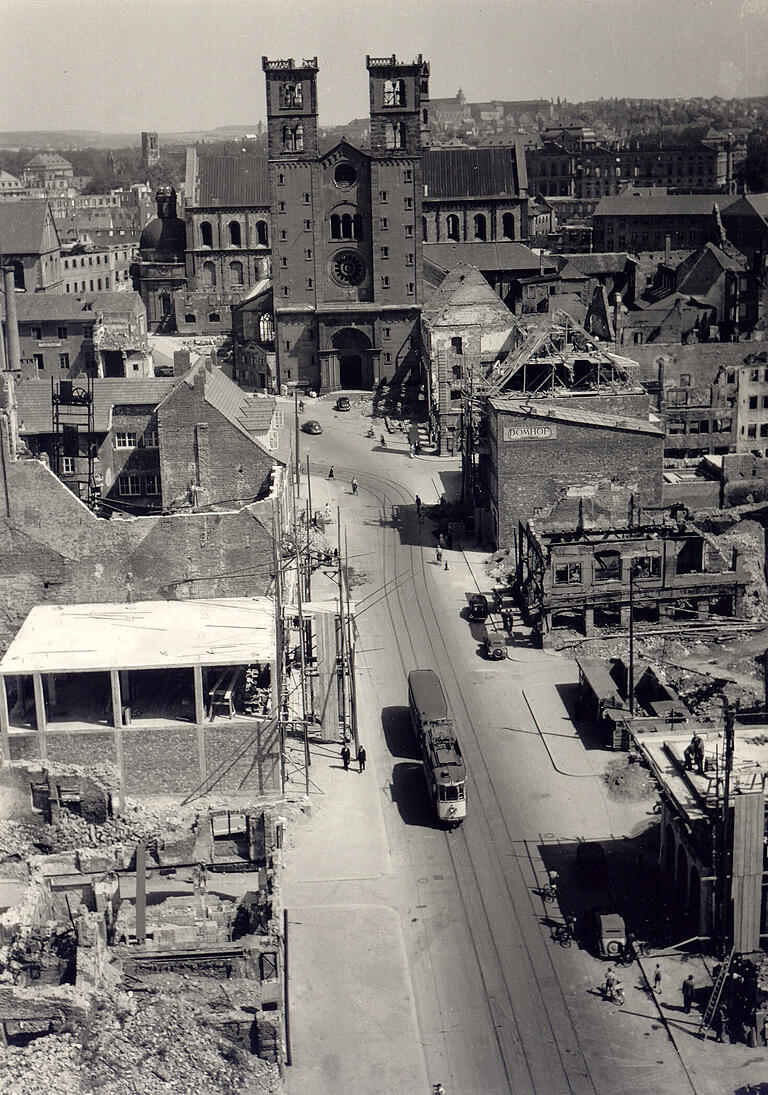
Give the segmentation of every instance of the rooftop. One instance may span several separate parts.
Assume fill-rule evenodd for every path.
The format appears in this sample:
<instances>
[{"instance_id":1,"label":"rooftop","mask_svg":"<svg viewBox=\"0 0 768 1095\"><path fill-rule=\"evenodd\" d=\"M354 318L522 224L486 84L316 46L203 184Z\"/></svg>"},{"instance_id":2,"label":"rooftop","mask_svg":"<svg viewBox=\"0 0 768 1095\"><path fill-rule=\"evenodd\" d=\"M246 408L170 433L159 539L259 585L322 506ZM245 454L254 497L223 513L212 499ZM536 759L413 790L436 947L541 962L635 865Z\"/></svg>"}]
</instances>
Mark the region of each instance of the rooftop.
<instances>
[{"instance_id":1,"label":"rooftop","mask_svg":"<svg viewBox=\"0 0 768 1095\"><path fill-rule=\"evenodd\" d=\"M179 377L146 379L136 378L98 378L94 380L94 428L97 433L106 433L110 427L111 412L114 404L155 406L179 383ZM16 389L18 411L19 431L22 435L48 434L53 432L51 395L51 386L48 381L32 379L20 382Z\"/></svg>"},{"instance_id":2,"label":"rooftop","mask_svg":"<svg viewBox=\"0 0 768 1095\"><path fill-rule=\"evenodd\" d=\"M201 665L218 666L272 662L275 654L275 622L274 601L265 597L179 601L153 601L119 604L40 605L32 609L0 663L0 674L85 672L114 669L151 669Z\"/></svg>"},{"instance_id":3,"label":"rooftop","mask_svg":"<svg viewBox=\"0 0 768 1095\"><path fill-rule=\"evenodd\" d=\"M636 419L620 415L586 410L572 406L556 404L550 401L543 401L538 404L531 402L524 398L514 398L493 397L488 400L492 408L498 412L542 420L546 419L591 427L607 428L631 432L641 432L663 437L665 430L646 419Z\"/></svg>"},{"instance_id":4,"label":"rooftop","mask_svg":"<svg viewBox=\"0 0 768 1095\"><path fill-rule=\"evenodd\" d=\"M267 157L260 153L249 152L233 155L201 153L198 158L198 181L197 198L189 204L199 207L246 206L268 208L270 204L268 165Z\"/></svg>"},{"instance_id":5,"label":"rooftop","mask_svg":"<svg viewBox=\"0 0 768 1095\"><path fill-rule=\"evenodd\" d=\"M459 243L428 243L423 245L423 254L424 260L442 268L446 272L461 263L466 263L482 271L500 271L507 270L540 272L540 257L524 244L510 241Z\"/></svg>"},{"instance_id":6,"label":"rooftop","mask_svg":"<svg viewBox=\"0 0 768 1095\"><path fill-rule=\"evenodd\" d=\"M467 197L515 196L527 188L524 151L515 145L504 147L474 148L438 148L425 150L422 155L422 173L425 201L459 196Z\"/></svg>"},{"instance_id":7,"label":"rooftop","mask_svg":"<svg viewBox=\"0 0 768 1095\"><path fill-rule=\"evenodd\" d=\"M5 255L42 253L43 248L43 237L46 219L49 214L48 201L44 198L0 203L0 251Z\"/></svg>"},{"instance_id":8,"label":"rooftop","mask_svg":"<svg viewBox=\"0 0 768 1095\"><path fill-rule=\"evenodd\" d=\"M618 194L602 197L594 212L594 217L607 216L701 216L712 214L716 203L721 212L736 200L734 197L718 193L712 194L668 194L665 188L628 188ZM654 190L660 191L657 195Z\"/></svg>"}]
</instances>

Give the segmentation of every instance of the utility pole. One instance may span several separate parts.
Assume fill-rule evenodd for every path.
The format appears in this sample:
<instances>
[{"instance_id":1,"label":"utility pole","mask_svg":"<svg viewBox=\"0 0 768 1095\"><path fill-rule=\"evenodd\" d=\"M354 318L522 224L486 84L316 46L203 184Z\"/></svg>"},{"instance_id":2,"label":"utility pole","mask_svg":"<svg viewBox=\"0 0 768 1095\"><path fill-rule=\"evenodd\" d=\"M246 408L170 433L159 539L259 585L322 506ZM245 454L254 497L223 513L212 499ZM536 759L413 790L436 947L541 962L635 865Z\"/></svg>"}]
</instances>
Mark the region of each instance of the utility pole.
<instances>
[{"instance_id":1,"label":"utility pole","mask_svg":"<svg viewBox=\"0 0 768 1095\"><path fill-rule=\"evenodd\" d=\"M629 692L629 707L630 715L634 717L635 709L634 676L634 584L635 562L635 558L630 558L629 563L629 682L628 686Z\"/></svg>"},{"instance_id":2,"label":"utility pole","mask_svg":"<svg viewBox=\"0 0 768 1095\"><path fill-rule=\"evenodd\" d=\"M717 910L718 936L723 955L728 953L731 934L730 914L731 892L731 826L730 789L734 750L734 714L729 701L724 697L724 747L723 798L719 822L719 842L717 894Z\"/></svg>"},{"instance_id":3,"label":"utility pole","mask_svg":"<svg viewBox=\"0 0 768 1095\"><path fill-rule=\"evenodd\" d=\"M350 720L351 730L355 745L355 756L359 750L359 743L357 719L356 685L354 663L354 645L352 631L352 618L349 587L349 583L347 580L346 587L347 649L348 653L349 695ZM347 534L345 528L345 559L348 573L348 557Z\"/></svg>"},{"instance_id":4,"label":"utility pole","mask_svg":"<svg viewBox=\"0 0 768 1095\"><path fill-rule=\"evenodd\" d=\"M305 632L305 623L303 611L301 561L296 510L294 505L294 518L293 522L296 559L297 580L296 580L299 627L300 679L302 706L302 717L305 769L305 793L309 795L309 776L310 754L308 738L308 730L309 710L306 687Z\"/></svg>"},{"instance_id":5,"label":"utility pole","mask_svg":"<svg viewBox=\"0 0 768 1095\"><path fill-rule=\"evenodd\" d=\"M310 457L308 452L307 457L307 484L308 498L307 511L308 515L307 534L308 548L307 571L307 599L311 601L311 555L309 554L310 532L310 525L312 518L312 505L311 488L310 465Z\"/></svg>"},{"instance_id":6,"label":"utility pole","mask_svg":"<svg viewBox=\"0 0 768 1095\"><path fill-rule=\"evenodd\" d=\"M280 523L279 500L275 497L273 507L273 555L275 574L275 658L276 674L275 689L279 736L281 793L285 794L285 731L283 707L284 642L283 635L282 587L281 557L279 535Z\"/></svg>"},{"instance_id":7,"label":"utility pole","mask_svg":"<svg viewBox=\"0 0 768 1095\"><path fill-rule=\"evenodd\" d=\"M294 388L294 395L295 433L295 476L297 496L300 497L300 436L299 423L298 400L298 389Z\"/></svg>"},{"instance_id":8,"label":"utility pole","mask_svg":"<svg viewBox=\"0 0 768 1095\"><path fill-rule=\"evenodd\" d=\"M341 548L340 508L337 507L338 541L337 553L339 600L339 631L340 661L340 687L341 715L343 738L343 743L347 742L347 718L345 669L346 665L346 637L345 633L346 627L344 607L343 575Z\"/></svg>"}]
</instances>

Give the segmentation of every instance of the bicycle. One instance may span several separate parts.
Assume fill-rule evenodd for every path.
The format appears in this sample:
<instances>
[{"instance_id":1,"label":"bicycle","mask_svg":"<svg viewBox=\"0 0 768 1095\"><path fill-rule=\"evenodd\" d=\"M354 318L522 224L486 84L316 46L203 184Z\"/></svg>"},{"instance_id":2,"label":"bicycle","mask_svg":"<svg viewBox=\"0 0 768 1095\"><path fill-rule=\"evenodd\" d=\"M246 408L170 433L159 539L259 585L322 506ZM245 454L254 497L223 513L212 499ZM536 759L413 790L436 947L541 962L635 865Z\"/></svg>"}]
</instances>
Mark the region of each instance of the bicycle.
<instances>
[{"instance_id":1,"label":"bicycle","mask_svg":"<svg viewBox=\"0 0 768 1095\"><path fill-rule=\"evenodd\" d=\"M557 899L557 883L548 884L543 885L539 890L539 893L543 900L548 903L554 903Z\"/></svg>"},{"instance_id":2,"label":"bicycle","mask_svg":"<svg viewBox=\"0 0 768 1095\"><path fill-rule=\"evenodd\" d=\"M563 948L569 948L574 938L574 931L570 924L556 925L553 933L553 937Z\"/></svg>"}]
</instances>

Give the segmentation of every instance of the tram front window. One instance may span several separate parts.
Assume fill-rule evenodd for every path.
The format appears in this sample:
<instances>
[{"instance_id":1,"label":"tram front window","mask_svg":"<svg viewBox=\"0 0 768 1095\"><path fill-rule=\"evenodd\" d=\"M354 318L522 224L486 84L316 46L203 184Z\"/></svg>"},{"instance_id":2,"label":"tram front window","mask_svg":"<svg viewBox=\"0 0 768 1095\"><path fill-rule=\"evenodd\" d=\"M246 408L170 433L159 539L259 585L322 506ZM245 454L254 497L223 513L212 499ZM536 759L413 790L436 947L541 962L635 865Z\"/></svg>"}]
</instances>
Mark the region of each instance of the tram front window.
<instances>
[{"instance_id":1,"label":"tram front window","mask_svg":"<svg viewBox=\"0 0 768 1095\"><path fill-rule=\"evenodd\" d=\"M440 797L442 801L457 801L463 797L463 785L450 785L440 787Z\"/></svg>"}]
</instances>

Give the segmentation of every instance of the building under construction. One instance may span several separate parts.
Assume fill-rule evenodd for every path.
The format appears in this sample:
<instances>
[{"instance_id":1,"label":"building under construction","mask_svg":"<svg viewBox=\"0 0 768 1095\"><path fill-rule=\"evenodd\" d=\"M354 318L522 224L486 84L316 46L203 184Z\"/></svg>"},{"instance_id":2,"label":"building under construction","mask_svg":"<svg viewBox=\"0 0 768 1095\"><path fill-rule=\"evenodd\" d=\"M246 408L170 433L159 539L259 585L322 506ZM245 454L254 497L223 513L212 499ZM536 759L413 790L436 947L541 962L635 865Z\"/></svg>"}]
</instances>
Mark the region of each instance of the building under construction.
<instances>
[{"instance_id":1,"label":"building under construction","mask_svg":"<svg viewBox=\"0 0 768 1095\"><path fill-rule=\"evenodd\" d=\"M638 505L653 506L661 503L662 467L664 433L661 422L650 416L648 396L636 379L637 364L605 349L566 313L558 310L530 320L515 319L516 331L489 368L473 369L463 379L462 445L465 507L473 514L481 531L498 546L512 546L519 521L549 512L571 486L589 486L605 476L634 492Z\"/></svg>"}]
</instances>

